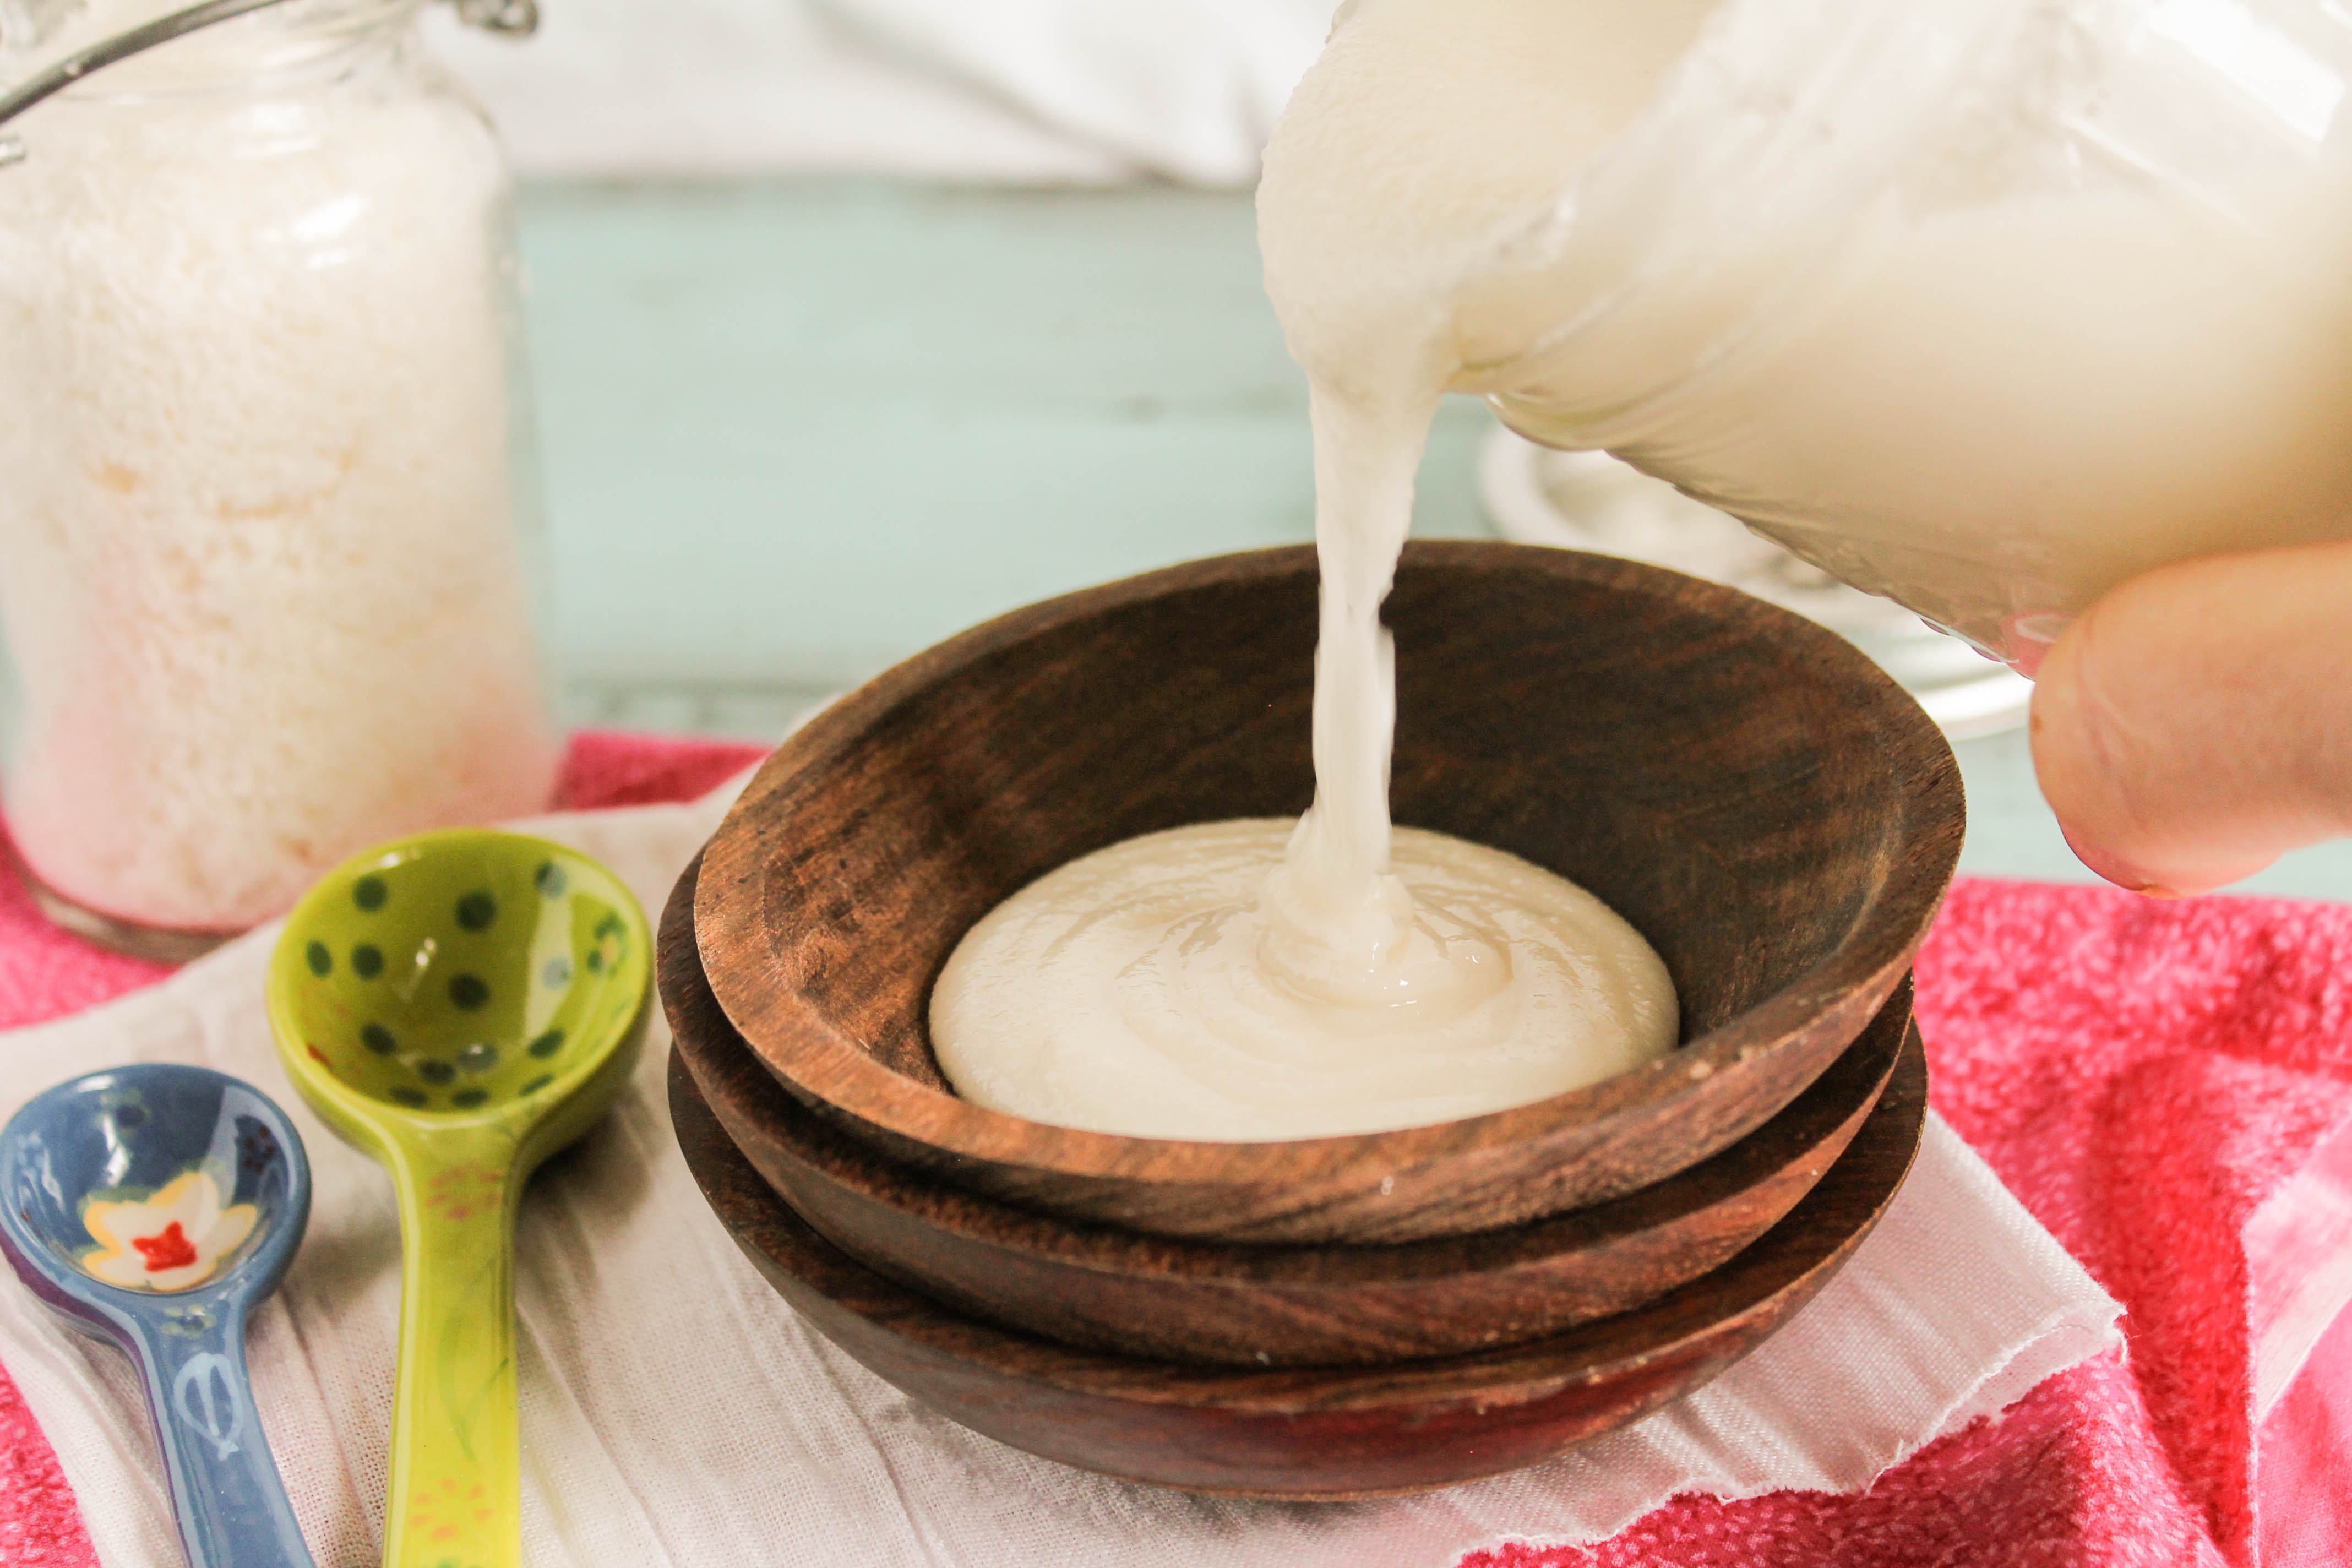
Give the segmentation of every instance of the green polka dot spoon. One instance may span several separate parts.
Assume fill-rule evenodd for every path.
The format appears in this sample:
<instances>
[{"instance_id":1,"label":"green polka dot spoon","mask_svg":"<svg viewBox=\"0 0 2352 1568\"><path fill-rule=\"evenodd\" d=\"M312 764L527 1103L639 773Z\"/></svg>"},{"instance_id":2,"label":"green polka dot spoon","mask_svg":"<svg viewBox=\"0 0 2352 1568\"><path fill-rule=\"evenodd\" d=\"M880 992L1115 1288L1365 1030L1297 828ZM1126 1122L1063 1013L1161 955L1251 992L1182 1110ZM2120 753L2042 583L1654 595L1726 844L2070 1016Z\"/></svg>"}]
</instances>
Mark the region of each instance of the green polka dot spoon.
<instances>
[{"instance_id":1,"label":"green polka dot spoon","mask_svg":"<svg viewBox=\"0 0 2352 1568\"><path fill-rule=\"evenodd\" d=\"M523 1183L543 1159L582 1135L607 1110L628 1079L644 1034L651 968L645 916L628 890L597 862L549 841L492 830L429 833L369 851L331 872L294 910L272 957L268 984L269 1016L288 1071L305 1100L338 1133L387 1167L399 1198L404 1266L383 1559L386 1568L520 1568L520 1485L513 1324L512 1229Z\"/></svg>"}]
</instances>

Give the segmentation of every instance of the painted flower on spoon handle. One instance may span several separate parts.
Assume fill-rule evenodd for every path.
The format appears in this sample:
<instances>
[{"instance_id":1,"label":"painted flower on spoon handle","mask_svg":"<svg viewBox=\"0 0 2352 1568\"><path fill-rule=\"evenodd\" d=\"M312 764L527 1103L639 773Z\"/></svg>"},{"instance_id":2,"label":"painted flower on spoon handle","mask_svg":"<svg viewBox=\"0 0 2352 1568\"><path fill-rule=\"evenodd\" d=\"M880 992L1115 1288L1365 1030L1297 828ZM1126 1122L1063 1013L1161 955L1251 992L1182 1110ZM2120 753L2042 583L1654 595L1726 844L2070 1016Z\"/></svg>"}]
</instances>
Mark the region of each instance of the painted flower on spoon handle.
<instances>
[{"instance_id":1,"label":"painted flower on spoon handle","mask_svg":"<svg viewBox=\"0 0 2352 1568\"><path fill-rule=\"evenodd\" d=\"M135 1326L129 1347L142 1373L184 1547L192 1568L312 1568L312 1561L294 1520L253 1404L244 1352L245 1315L230 1302L172 1310Z\"/></svg>"},{"instance_id":2,"label":"painted flower on spoon handle","mask_svg":"<svg viewBox=\"0 0 2352 1568\"><path fill-rule=\"evenodd\" d=\"M408 1188L403 1199L406 1278L403 1296L402 1352L396 1393L385 1562L388 1568L520 1568L520 1471L514 1353L512 1268L513 1143L494 1131L451 1129L416 1148L405 1173Z\"/></svg>"}]
</instances>

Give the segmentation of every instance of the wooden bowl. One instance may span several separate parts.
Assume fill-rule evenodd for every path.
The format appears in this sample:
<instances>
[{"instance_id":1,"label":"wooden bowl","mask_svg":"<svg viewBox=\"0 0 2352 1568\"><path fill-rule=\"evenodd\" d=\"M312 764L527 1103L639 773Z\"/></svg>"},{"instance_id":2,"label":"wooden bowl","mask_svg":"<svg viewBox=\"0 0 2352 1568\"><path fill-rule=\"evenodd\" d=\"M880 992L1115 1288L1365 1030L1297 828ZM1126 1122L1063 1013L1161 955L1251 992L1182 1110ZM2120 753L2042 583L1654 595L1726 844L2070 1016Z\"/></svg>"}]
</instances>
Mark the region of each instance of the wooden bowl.
<instances>
[{"instance_id":1,"label":"wooden bowl","mask_svg":"<svg viewBox=\"0 0 2352 1568\"><path fill-rule=\"evenodd\" d=\"M680 1143L705 1196L751 1262L807 1320L851 1356L921 1403L1001 1442L1082 1468L1183 1489L1277 1498L1335 1500L1426 1489L1522 1468L1636 1419L1708 1382L1784 1323L1841 1268L1883 1213L1916 1152L1926 1110L1926 1063L1915 1033L1880 1103L1843 1156L1786 1219L1721 1268L1641 1309L1514 1349L1365 1368L1245 1372L1195 1368L1070 1348L971 1320L887 1281L827 1244L767 1186L703 1103L680 1058L670 1066L671 1112Z\"/></svg>"},{"instance_id":2,"label":"wooden bowl","mask_svg":"<svg viewBox=\"0 0 2352 1568\"><path fill-rule=\"evenodd\" d=\"M1949 881L1964 826L1960 777L1942 735L1906 695L1848 643L1802 618L1723 587L1630 562L1527 546L1426 542L1408 547L1386 615L1399 642L1394 817L1508 850L1579 880L1626 916L1663 954L1682 996L1685 1043L1664 1058L1607 1081L1513 1110L1400 1131L1255 1144L1148 1140L1047 1126L972 1105L950 1093L928 1047L926 1011L932 981L971 924L1034 877L1110 843L1191 822L1299 813L1313 793L1308 727L1318 575L1311 550L1266 551L1177 567L1029 607L961 636L887 673L809 722L766 763L709 847L695 920L711 986L732 1022L784 1088L855 1138L959 1186L1041 1211L1159 1234L1235 1242L1399 1241L1499 1228L1633 1192L1715 1154L1774 1116L1852 1042L1901 980Z\"/></svg>"},{"instance_id":3,"label":"wooden bowl","mask_svg":"<svg viewBox=\"0 0 2352 1568\"><path fill-rule=\"evenodd\" d=\"M1195 1363L1292 1366L1356 1364L1454 1354L1533 1340L1638 1305L1716 1268L1780 1221L1842 1154L1879 1099L1912 1027L1909 984L1903 984L1849 1050L1774 1119L1723 1152L1624 1199L1507 1230L1397 1245L1244 1246L1168 1239L1047 1217L956 1189L911 1167L887 1161L830 1126L779 1088L747 1048L711 994L694 944L692 866L671 896L658 935L661 989L680 1060L730 1138L772 1187L824 1239L884 1276L961 1311L1003 1326L1116 1353Z\"/></svg>"}]
</instances>

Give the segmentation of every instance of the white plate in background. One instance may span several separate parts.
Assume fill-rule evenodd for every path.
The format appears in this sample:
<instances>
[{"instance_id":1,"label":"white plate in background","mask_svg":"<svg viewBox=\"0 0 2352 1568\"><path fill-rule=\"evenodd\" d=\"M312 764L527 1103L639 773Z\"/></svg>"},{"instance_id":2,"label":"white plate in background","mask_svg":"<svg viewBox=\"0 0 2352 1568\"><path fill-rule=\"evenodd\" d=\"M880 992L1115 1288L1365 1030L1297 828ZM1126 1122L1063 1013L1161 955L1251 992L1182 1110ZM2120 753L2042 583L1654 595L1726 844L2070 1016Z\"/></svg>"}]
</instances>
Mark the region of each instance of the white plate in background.
<instances>
[{"instance_id":1,"label":"white plate in background","mask_svg":"<svg viewBox=\"0 0 2352 1568\"><path fill-rule=\"evenodd\" d=\"M1488 438L1478 465L1481 499L1501 534L1513 542L1577 549L1644 562L1735 587L1809 617L1849 638L1903 684L1953 741L1996 733L2025 722L2032 684L2004 666L1989 661L1965 642L1936 631L1897 604L1854 590L1746 528L1741 522L1601 452L1562 452L1541 447L1499 426Z\"/></svg>"}]
</instances>

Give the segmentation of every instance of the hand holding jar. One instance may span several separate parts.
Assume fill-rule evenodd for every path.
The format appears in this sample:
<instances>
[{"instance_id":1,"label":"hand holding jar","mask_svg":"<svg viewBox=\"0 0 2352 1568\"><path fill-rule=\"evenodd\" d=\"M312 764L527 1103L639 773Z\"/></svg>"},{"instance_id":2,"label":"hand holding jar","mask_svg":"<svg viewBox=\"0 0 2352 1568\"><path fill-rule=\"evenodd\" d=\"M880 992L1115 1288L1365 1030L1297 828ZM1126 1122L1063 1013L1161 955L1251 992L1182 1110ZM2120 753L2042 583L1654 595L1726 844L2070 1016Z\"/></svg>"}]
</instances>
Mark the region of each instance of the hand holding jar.
<instances>
[{"instance_id":1,"label":"hand holding jar","mask_svg":"<svg viewBox=\"0 0 2352 1568\"><path fill-rule=\"evenodd\" d=\"M2332 0L1357 0L1289 113L1260 193L1271 282L1289 289L1294 349L1383 343L1425 323L1433 334L1409 370L1487 396L1509 426L1549 446L1610 451L1727 511L1844 581L1895 600L2041 680L2036 752L2046 792L2088 862L2126 884L2185 893L2244 876L2288 847L2352 830L2352 15Z\"/></svg>"},{"instance_id":2,"label":"hand holding jar","mask_svg":"<svg viewBox=\"0 0 2352 1568\"><path fill-rule=\"evenodd\" d=\"M2193 895L2253 873L2287 850L2352 833L2352 543L2340 542L2179 563L2136 579L2106 595L2074 624L2042 664L2035 699L2033 746L2041 783L2079 856L2108 879L2147 893Z\"/></svg>"}]
</instances>

